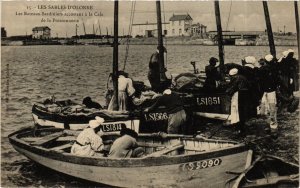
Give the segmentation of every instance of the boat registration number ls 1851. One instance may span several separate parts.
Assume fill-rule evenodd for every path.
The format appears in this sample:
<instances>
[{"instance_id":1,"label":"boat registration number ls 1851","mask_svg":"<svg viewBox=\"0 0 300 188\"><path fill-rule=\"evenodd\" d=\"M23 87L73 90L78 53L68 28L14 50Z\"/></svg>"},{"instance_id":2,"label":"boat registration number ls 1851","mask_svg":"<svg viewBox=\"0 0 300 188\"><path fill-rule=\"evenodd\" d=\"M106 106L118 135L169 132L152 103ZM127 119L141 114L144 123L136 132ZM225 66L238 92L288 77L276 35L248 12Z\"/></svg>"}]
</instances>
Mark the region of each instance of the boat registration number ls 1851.
<instances>
[{"instance_id":1,"label":"boat registration number ls 1851","mask_svg":"<svg viewBox=\"0 0 300 188\"><path fill-rule=\"evenodd\" d=\"M201 106L205 105L206 106L213 105L217 105L221 104L220 97L198 97L196 98L197 102L197 105Z\"/></svg>"},{"instance_id":2,"label":"boat registration number ls 1851","mask_svg":"<svg viewBox=\"0 0 300 188\"><path fill-rule=\"evenodd\" d=\"M221 165L222 161L220 158L215 158L217 159L211 159L200 161L191 162L182 164L179 166L180 170L185 171L189 171L201 169L207 168L215 166Z\"/></svg>"}]
</instances>

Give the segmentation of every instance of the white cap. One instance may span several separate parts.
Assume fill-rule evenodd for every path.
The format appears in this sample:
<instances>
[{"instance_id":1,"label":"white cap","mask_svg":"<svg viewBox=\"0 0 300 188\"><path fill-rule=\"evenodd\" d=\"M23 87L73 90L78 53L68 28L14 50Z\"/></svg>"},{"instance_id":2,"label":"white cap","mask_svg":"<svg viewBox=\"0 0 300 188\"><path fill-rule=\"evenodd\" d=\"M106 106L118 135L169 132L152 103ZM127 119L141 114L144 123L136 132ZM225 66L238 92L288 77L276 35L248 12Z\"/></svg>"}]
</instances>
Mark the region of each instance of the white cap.
<instances>
[{"instance_id":1,"label":"white cap","mask_svg":"<svg viewBox=\"0 0 300 188\"><path fill-rule=\"evenodd\" d=\"M291 49L286 50L290 53L294 53L294 51L295 50Z\"/></svg>"},{"instance_id":2,"label":"white cap","mask_svg":"<svg viewBox=\"0 0 300 188\"><path fill-rule=\"evenodd\" d=\"M253 56L248 56L246 57L245 58L245 62L249 64L253 64L253 65L257 62L255 57Z\"/></svg>"},{"instance_id":3,"label":"white cap","mask_svg":"<svg viewBox=\"0 0 300 188\"><path fill-rule=\"evenodd\" d=\"M286 58L288 56L289 52L290 51L285 51L283 52L282 53L284 58Z\"/></svg>"},{"instance_id":4,"label":"white cap","mask_svg":"<svg viewBox=\"0 0 300 188\"><path fill-rule=\"evenodd\" d=\"M100 125L104 122L104 119L100 117L96 116L95 119L96 120L90 120L89 123L89 127L94 128L98 127Z\"/></svg>"},{"instance_id":5,"label":"white cap","mask_svg":"<svg viewBox=\"0 0 300 188\"><path fill-rule=\"evenodd\" d=\"M273 56L270 54L269 54L265 56L265 60L268 62L271 62L273 60Z\"/></svg>"},{"instance_id":6,"label":"white cap","mask_svg":"<svg viewBox=\"0 0 300 188\"><path fill-rule=\"evenodd\" d=\"M169 89L165 89L167 90L164 90L163 94L170 95L171 94L171 90Z\"/></svg>"},{"instance_id":7,"label":"white cap","mask_svg":"<svg viewBox=\"0 0 300 188\"><path fill-rule=\"evenodd\" d=\"M234 68L229 71L229 75L231 75L232 76L237 74L238 73L238 69Z\"/></svg>"}]
</instances>

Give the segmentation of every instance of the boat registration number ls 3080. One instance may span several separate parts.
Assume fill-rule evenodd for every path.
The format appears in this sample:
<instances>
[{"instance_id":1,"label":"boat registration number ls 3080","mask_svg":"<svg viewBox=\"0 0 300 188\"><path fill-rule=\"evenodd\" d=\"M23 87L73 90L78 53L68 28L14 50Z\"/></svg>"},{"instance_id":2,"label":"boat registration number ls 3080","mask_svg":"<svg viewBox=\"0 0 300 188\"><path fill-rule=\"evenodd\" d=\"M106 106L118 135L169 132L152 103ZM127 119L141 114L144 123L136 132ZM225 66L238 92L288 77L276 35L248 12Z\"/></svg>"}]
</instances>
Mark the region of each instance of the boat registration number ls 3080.
<instances>
[{"instance_id":1,"label":"boat registration number ls 3080","mask_svg":"<svg viewBox=\"0 0 300 188\"><path fill-rule=\"evenodd\" d=\"M198 161L187 163L182 164L179 166L180 170L185 171L189 171L201 169L207 168L215 166L217 166L221 165L222 161L220 158L215 158L217 159L213 159Z\"/></svg>"},{"instance_id":2,"label":"boat registration number ls 3080","mask_svg":"<svg viewBox=\"0 0 300 188\"><path fill-rule=\"evenodd\" d=\"M197 104L197 105L202 106L217 105L221 104L220 99L220 97L198 97L196 98Z\"/></svg>"}]
</instances>

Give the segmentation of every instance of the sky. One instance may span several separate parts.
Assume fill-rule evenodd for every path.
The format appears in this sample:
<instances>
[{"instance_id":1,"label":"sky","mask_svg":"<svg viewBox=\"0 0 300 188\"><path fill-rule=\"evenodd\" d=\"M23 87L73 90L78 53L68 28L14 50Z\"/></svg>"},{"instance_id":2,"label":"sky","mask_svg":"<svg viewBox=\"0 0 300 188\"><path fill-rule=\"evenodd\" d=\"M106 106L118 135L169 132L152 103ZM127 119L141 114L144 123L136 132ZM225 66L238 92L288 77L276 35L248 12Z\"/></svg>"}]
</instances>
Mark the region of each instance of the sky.
<instances>
[{"instance_id":1,"label":"sky","mask_svg":"<svg viewBox=\"0 0 300 188\"><path fill-rule=\"evenodd\" d=\"M52 36L62 37L75 35L75 24L78 24L78 34L84 34L83 24L84 22L87 33L93 34L93 24L99 35L99 22L102 34L105 34L107 27L110 34L113 30L113 18L114 2L112 1L17 1L2 1L1 6L1 27L5 27L8 36L17 35L32 34L32 28L38 26L49 26L51 29ZM223 30L248 31L264 31L266 27L265 22L262 3L261 1L221 1L220 5L222 25ZM193 19L193 23L200 23L207 26L208 31L216 30L216 24L214 12L214 1L161 1L162 17L162 21L168 22L169 18L174 14L184 14L189 13ZM272 26L274 32L283 31L285 26L285 32L296 32L295 20L294 1L269 1L268 3ZM136 1L134 15L133 23L156 22L155 1ZM132 3L131 1L120 1L119 6L119 34L128 34ZM31 13L47 13L51 12L56 13L80 13L84 14L89 12L93 14L92 16L37 16L39 15L32 16L24 15L24 12ZM55 5L64 8L64 6L92 6L93 10L65 9L53 9ZM54 22L52 20L53 18L60 19L66 19L77 20L80 21L76 23ZM52 22L41 22L42 19L48 19ZM41 9L43 7L47 9Z\"/></svg>"}]
</instances>

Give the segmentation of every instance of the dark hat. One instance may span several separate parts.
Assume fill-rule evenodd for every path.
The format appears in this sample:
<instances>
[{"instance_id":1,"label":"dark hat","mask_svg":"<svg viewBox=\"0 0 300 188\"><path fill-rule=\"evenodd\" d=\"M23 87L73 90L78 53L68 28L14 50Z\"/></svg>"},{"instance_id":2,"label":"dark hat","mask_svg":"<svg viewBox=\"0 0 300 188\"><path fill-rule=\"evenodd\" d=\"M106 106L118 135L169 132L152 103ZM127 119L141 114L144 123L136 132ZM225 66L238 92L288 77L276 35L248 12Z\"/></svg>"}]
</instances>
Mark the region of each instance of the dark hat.
<instances>
[{"instance_id":1,"label":"dark hat","mask_svg":"<svg viewBox=\"0 0 300 188\"><path fill-rule=\"evenodd\" d=\"M211 57L209 61L210 64L216 64L217 61L218 63L218 59L214 57Z\"/></svg>"},{"instance_id":2,"label":"dark hat","mask_svg":"<svg viewBox=\"0 0 300 188\"><path fill-rule=\"evenodd\" d=\"M122 136L125 135L125 134L130 136L134 138L137 138L138 136L138 132L137 134L134 130L127 128L122 128L120 132L121 137Z\"/></svg>"}]
</instances>

